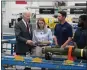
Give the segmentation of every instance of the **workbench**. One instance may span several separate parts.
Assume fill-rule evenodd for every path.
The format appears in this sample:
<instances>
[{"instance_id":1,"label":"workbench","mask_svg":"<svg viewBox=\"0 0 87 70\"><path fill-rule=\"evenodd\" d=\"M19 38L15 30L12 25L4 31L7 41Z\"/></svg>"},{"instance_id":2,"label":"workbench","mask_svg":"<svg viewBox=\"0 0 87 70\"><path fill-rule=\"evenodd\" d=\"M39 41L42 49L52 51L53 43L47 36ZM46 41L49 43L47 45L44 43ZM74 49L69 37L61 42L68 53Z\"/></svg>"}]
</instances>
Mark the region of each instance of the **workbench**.
<instances>
[{"instance_id":1,"label":"workbench","mask_svg":"<svg viewBox=\"0 0 87 70\"><path fill-rule=\"evenodd\" d=\"M14 56L2 56L2 60L1 58L2 61L2 70L6 70L5 69L3 66L4 65L17 65L22 66L35 67L46 68L60 70L75 70L73 69L78 70L86 70L87 66L86 68L87 63L85 62L80 63L79 61L74 62L74 65L65 65L64 63L64 59L60 58L57 58L57 60L46 60L43 58L41 63L36 62L32 62L32 59L36 57L24 57L24 61L19 60L15 60Z\"/></svg>"}]
</instances>

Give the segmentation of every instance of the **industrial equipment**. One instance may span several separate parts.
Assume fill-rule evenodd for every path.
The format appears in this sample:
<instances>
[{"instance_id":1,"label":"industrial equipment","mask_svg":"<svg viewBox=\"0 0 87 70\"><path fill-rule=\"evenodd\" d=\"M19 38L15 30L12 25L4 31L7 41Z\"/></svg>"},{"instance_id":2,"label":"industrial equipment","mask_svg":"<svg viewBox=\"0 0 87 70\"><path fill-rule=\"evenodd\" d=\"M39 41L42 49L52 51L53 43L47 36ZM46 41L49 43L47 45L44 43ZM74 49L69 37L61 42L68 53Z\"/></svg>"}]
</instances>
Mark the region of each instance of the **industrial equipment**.
<instances>
[{"instance_id":1,"label":"industrial equipment","mask_svg":"<svg viewBox=\"0 0 87 70\"><path fill-rule=\"evenodd\" d=\"M5 69L4 65L15 65L13 66L17 65L21 66L34 67L46 68L50 69L61 70L70 70L74 69L77 70L86 70L86 63L82 61L80 64L80 61L73 62L72 64L70 63L71 64L66 64L65 61L67 59L59 58L56 59L55 57L56 60L52 59L53 60L45 60L44 58L38 57L30 57L16 56L2 56L1 61L2 59L2 70L6 70Z\"/></svg>"},{"instance_id":2,"label":"industrial equipment","mask_svg":"<svg viewBox=\"0 0 87 70\"><path fill-rule=\"evenodd\" d=\"M58 48L58 47L57 48L50 48L51 47L43 48L42 52L46 54L46 59L48 57L49 59L51 59L51 54L57 54L57 55L67 55L71 53L71 56L74 56L74 57L79 57L79 58L86 59L87 60L87 55L86 54L87 53L87 49L78 49L78 48L72 47L72 50L70 51L70 47L66 47L66 48ZM49 54L49 51L51 54ZM70 51L70 52L69 52Z\"/></svg>"}]
</instances>

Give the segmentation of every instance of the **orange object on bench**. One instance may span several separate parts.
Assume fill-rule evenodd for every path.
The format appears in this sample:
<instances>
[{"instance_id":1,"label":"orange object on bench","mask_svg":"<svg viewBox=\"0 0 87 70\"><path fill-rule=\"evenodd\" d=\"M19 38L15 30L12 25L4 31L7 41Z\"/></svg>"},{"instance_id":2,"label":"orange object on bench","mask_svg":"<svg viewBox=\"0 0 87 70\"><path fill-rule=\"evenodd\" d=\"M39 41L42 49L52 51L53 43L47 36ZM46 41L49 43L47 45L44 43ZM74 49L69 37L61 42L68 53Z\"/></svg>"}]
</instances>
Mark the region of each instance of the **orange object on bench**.
<instances>
[{"instance_id":1,"label":"orange object on bench","mask_svg":"<svg viewBox=\"0 0 87 70\"><path fill-rule=\"evenodd\" d=\"M73 48L71 45L68 50L68 60L70 60L74 61L74 56L72 56L72 52Z\"/></svg>"},{"instance_id":2,"label":"orange object on bench","mask_svg":"<svg viewBox=\"0 0 87 70\"><path fill-rule=\"evenodd\" d=\"M19 55L14 55L14 59L17 61L24 61L24 57Z\"/></svg>"}]
</instances>

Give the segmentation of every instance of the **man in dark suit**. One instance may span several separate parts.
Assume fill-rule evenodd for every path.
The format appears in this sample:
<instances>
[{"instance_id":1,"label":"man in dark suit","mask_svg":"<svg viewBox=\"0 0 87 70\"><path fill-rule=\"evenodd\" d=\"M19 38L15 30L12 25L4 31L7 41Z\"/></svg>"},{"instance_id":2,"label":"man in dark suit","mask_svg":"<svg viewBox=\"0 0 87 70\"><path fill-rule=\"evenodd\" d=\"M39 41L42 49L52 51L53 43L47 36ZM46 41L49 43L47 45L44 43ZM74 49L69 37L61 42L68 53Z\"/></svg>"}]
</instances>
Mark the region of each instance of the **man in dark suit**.
<instances>
[{"instance_id":1,"label":"man in dark suit","mask_svg":"<svg viewBox=\"0 0 87 70\"><path fill-rule=\"evenodd\" d=\"M17 55L21 55L26 56L27 51L28 52L31 52L31 50L33 47L32 34L32 28L29 22L30 18L30 12L24 12L23 15L22 20L15 24L15 28L16 42L16 53ZM26 68L25 70L32 70L28 68L29 69Z\"/></svg>"}]
</instances>

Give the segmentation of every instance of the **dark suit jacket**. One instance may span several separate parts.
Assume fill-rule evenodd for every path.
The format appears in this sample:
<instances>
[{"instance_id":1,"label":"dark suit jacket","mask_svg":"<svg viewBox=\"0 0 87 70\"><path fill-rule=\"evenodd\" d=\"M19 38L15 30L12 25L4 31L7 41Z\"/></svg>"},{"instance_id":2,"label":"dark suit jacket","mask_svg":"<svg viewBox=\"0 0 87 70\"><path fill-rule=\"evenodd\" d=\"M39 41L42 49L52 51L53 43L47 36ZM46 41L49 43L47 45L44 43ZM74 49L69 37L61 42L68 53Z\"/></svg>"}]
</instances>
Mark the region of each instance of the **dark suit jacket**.
<instances>
[{"instance_id":1,"label":"dark suit jacket","mask_svg":"<svg viewBox=\"0 0 87 70\"><path fill-rule=\"evenodd\" d=\"M26 44L27 39L28 40L32 40L32 27L29 23L30 32L26 30L28 29L27 28L22 20L20 21L19 22L15 24L15 28L16 42L16 51L15 49L16 53L24 53L29 52L29 50L33 47L31 46Z\"/></svg>"}]
</instances>

